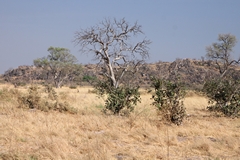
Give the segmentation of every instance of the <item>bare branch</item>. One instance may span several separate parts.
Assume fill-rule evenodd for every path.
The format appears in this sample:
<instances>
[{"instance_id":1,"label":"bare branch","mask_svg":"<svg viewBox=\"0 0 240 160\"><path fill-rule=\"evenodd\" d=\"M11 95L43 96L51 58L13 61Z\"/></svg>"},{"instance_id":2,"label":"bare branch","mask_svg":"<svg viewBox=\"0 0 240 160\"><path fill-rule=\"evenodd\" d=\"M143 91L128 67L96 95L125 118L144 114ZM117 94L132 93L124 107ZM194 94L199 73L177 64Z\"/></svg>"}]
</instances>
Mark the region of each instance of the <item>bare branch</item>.
<instances>
[{"instance_id":1,"label":"bare branch","mask_svg":"<svg viewBox=\"0 0 240 160\"><path fill-rule=\"evenodd\" d=\"M218 41L219 39L220 43L213 43L212 46L208 46L206 49L207 53L206 55L208 59L214 60L221 75L224 76L230 66L235 63L239 63L239 60L232 60L231 57L232 48L234 47L237 41L235 36L230 34L219 34Z\"/></svg>"}]
</instances>

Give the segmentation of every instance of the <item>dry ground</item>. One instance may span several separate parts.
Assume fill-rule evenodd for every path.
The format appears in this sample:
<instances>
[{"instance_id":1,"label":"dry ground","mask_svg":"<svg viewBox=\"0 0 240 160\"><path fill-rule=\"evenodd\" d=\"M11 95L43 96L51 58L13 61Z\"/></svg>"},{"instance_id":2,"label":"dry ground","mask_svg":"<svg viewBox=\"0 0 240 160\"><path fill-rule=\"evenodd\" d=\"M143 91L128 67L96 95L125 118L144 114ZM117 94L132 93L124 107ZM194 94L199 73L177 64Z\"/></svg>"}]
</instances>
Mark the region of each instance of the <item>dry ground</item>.
<instances>
[{"instance_id":1,"label":"dry ground","mask_svg":"<svg viewBox=\"0 0 240 160\"><path fill-rule=\"evenodd\" d=\"M17 104L13 97L7 97L0 99L0 159L26 159L30 160L45 159L88 160L131 160L178 159L196 160L207 159L224 159L235 160L240 159L240 119L234 119L214 116L205 109L207 105L207 99L194 93L189 94L185 99L184 103L187 109L188 117L181 126L170 125L162 122L156 114L154 107L150 105L150 95L142 91L142 103L137 106L134 112L129 117L111 116L104 115L100 112L105 102L101 99L97 98L95 94L91 93L92 88L80 88L76 89L62 88L57 91L60 97L66 100L79 110L78 114L60 113L56 111L43 112L38 110L33 110L17 108ZM9 85L0 85L0 96L3 88L10 90L13 87ZM21 92L25 93L27 87L17 88Z\"/></svg>"}]
</instances>

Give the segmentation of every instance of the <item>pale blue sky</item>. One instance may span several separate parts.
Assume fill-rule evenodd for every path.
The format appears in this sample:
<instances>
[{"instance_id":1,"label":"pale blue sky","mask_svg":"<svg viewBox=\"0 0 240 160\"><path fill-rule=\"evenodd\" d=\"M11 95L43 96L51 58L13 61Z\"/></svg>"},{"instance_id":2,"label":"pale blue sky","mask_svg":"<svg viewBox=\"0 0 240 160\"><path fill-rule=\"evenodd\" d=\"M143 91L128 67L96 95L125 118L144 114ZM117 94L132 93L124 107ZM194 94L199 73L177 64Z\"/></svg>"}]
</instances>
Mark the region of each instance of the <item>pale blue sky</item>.
<instances>
[{"instance_id":1,"label":"pale blue sky","mask_svg":"<svg viewBox=\"0 0 240 160\"><path fill-rule=\"evenodd\" d=\"M48 55L47 49L51 46L68 48L78 59L81 64L96 63L91 60L91 56L82 55L78 52L79 48L72 43L75 31L96 25L105 18L115 18L119 19L124 17L128 22L133 24L136 20L141 25L146 37L152 41L150 48L150 58L147 62L168 61L173 61L177 58L194 58L199 59L206 54L205 47L217 41L218 34L223 33L230 33L235 35L239 41L234 49L236 58L240 57L240 0L84 0L14 0L0 0L0 75L10 68L15 68L21 65L32 65L34 59L43 57Z\"/></svg>"}]
</instances>

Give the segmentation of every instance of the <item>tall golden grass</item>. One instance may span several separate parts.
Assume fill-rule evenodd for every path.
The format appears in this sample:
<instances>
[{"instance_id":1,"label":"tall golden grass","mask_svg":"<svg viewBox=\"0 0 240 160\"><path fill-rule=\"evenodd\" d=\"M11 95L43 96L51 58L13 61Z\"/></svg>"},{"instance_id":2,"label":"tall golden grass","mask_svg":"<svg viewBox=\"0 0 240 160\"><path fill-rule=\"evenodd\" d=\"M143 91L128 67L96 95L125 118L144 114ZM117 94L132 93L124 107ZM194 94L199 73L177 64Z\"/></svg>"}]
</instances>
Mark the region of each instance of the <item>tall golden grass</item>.
<instances>
[{"instance_id":1,"label":"tall golden grass","mask_svg":"<svg viewBox=\"0 0 240 160\"><path fill-rule=\"evenodd\" d=\"M206 111L207 101L205 97L192 93L183 100L187 110L188 117L181 126L177 126L163 122L156 113L155 107L151 106L151 95L141 91L142 103L138 104L134 111L129 117L113 116L109 116L102 114L101 110L104 105L104 100L97 98L90 87L84 87L75 89L63 88L57 90L59 97L67 101L80 112L76 114L62 113L55 111L44 112L37 110L24 109L18 108L17 102L13 98L5 98L1 96L3 89L12 90L16 90L10 85L0 85L0 159L27 159L31 160L42 159L60 159L83 160L128 160L177 159L240 159L240 120L222 117L217 117ZM17 89L21 95L27 92L27 87L21 87Z\"/></svg>"}]
</instances>

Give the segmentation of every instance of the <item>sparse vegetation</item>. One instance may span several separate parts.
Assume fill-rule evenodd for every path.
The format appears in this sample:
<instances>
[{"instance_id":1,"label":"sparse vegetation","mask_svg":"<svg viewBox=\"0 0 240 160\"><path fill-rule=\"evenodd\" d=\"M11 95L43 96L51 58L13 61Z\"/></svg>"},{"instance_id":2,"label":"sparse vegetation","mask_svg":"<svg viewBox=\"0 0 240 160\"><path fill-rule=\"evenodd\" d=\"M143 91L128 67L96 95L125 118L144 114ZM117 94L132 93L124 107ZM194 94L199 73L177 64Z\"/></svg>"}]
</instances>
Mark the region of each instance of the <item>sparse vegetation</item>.
<instances>
[{"instance_id":1,"label":"sparse vegetation","mask_svg":"<svg viewBox=\"0 0 240 160\"><path fill-rule=\"evenodd\" d=\"M15 99L18 99L16 98L22 94L16 89L10 88L10 89L6 87L4 87L0 89L0 102L6 102L13 103L13 101L18 101Z\"/></svg>"},{"instance_id":2,"label":"sparse vegetation","mask_svg":"<svg viewBox=\"0 0 240 160\"><path fill-rule=\"evenodd\" d=\"M183 99L183 102L187 112L190 116L179 126L170 124L166 124L159 120L159 115L156 114L156 107L151 105L151 94L144 92L141 96L141 101L134 110L128 117L110 116L106 116L100 112L104 107L104 100L97 98L95 94L87 92L94 89L87 87L81 87L78 92L67 87L63 87L55 91L60 99L65 98L64 101L71 102L71 105L78 110L77 114L68 114L65 112L61 113L57 111L51 110L44 112L37 110L22 109L17 107L16 95L28 95L29 91L26 87L22 87L14 88L13 85L6 84L0 86L1 95L10 94L11 101L5 96L1 96L0 105L0 117L1 121L0 126L0 159L91 159L95 160L104 159L170 159L238 159L240 154L239 149L240 145L239 136L240 138L239 127L240 122L238 118L217 117L213 116L204 109L207 105L207 98L193 93ZM45 88L40 87L38 90L43 97L49 99ZM146 90L140 89L141 93ZM169 156L167 151L169 148Z\"/></svg>"},{"instance_id":3,"label":"sparse vegetation","mask_svg":"<svg viewBox=\"0 0 240 160\"><path fill-rule=\"evenodd\" d=\"M23 108L36 109L47 112L47 111L52 110L56 110L60 112L66 112L73 113L77 113L77 110L72 107L71 108L69 103L65 101L61 102L58 98L58 96L54 89L50 86L49 85L45 86L45 91L48 95L47 97L43 98L41 94L41 92L38 86L34 85L33 85L29 87L28 92L26 95L18 96L18 101L19 107Z\"/></svg>"}]
</instances>

